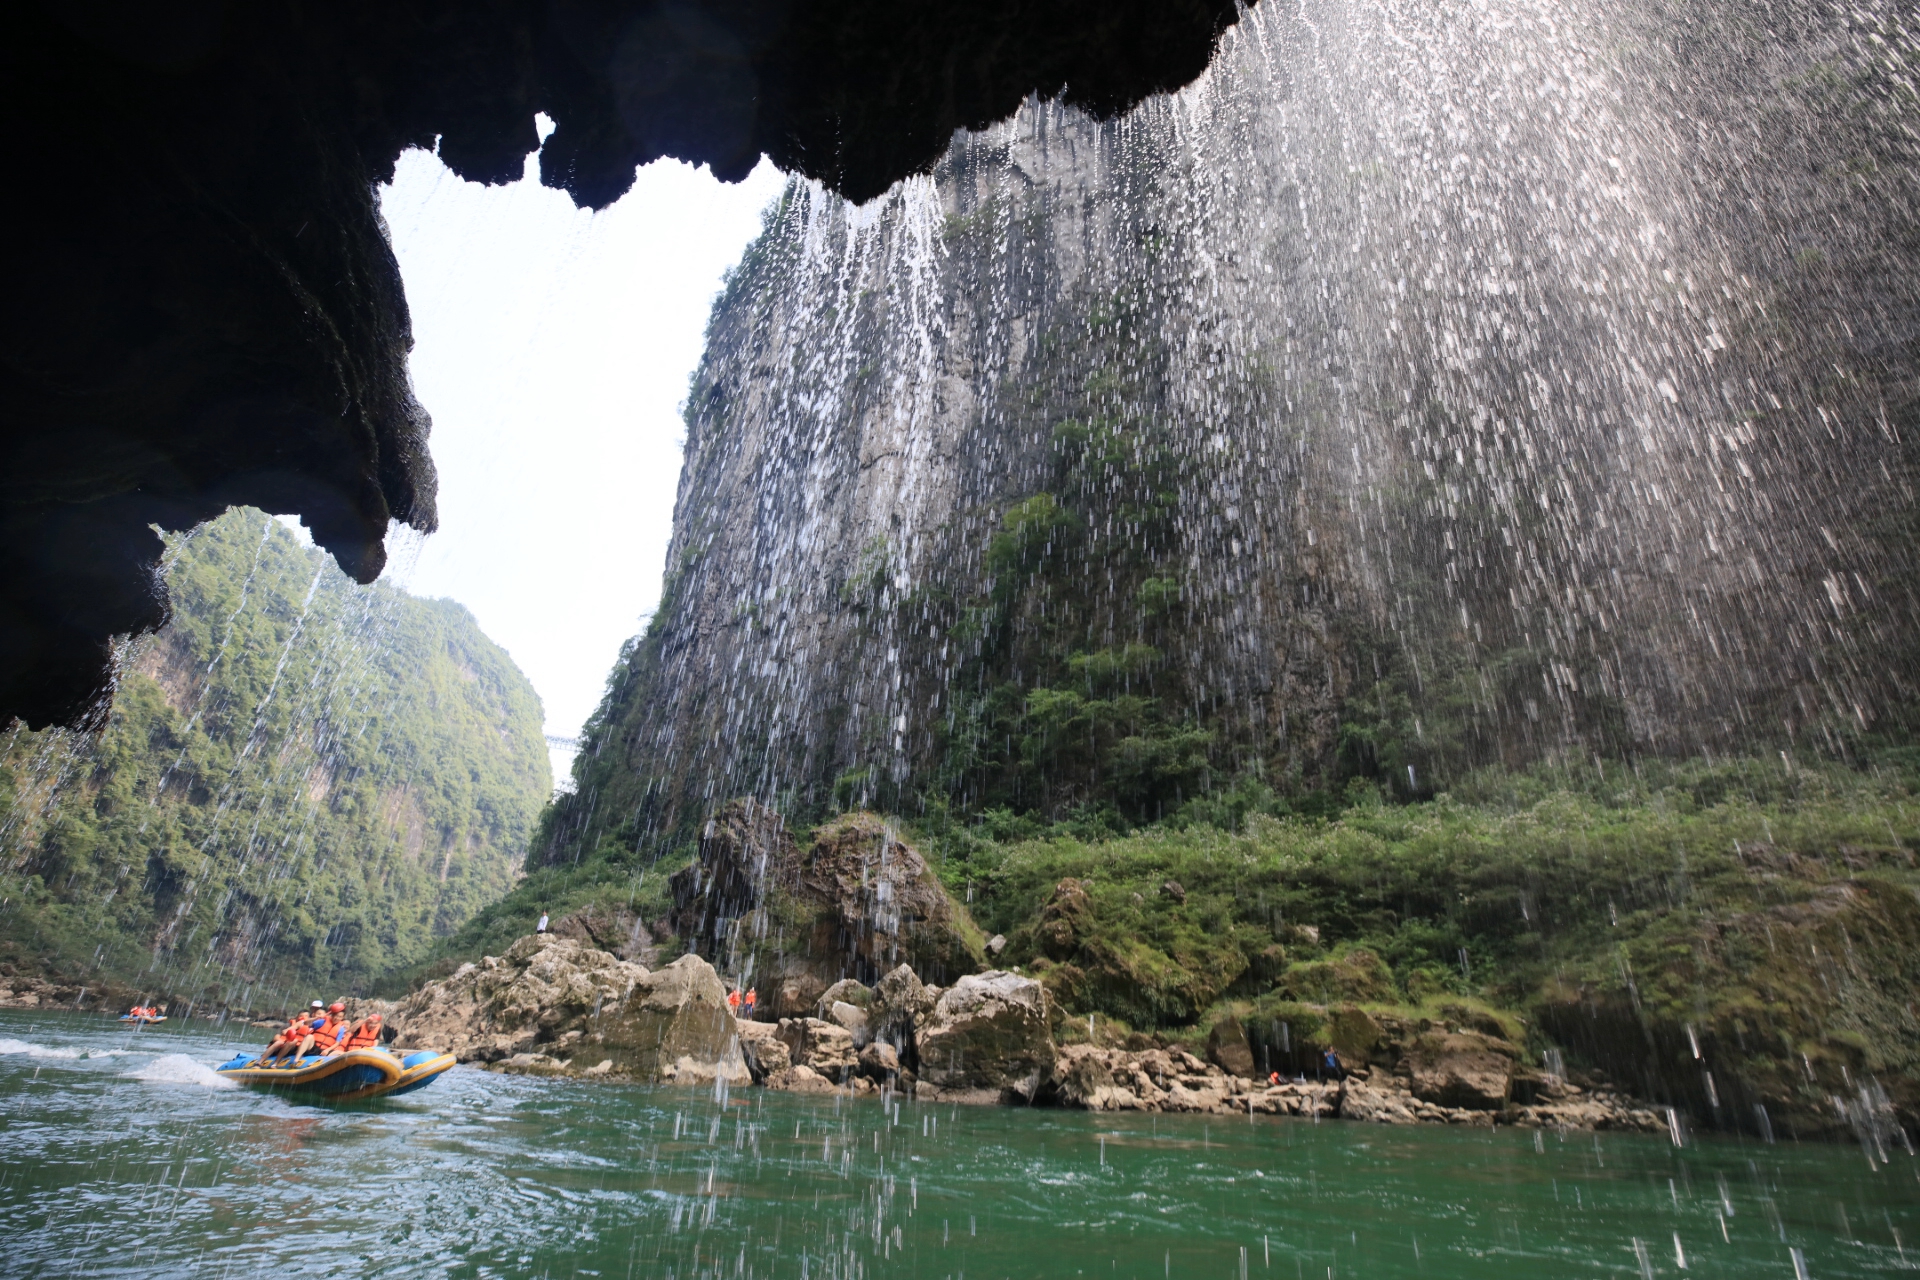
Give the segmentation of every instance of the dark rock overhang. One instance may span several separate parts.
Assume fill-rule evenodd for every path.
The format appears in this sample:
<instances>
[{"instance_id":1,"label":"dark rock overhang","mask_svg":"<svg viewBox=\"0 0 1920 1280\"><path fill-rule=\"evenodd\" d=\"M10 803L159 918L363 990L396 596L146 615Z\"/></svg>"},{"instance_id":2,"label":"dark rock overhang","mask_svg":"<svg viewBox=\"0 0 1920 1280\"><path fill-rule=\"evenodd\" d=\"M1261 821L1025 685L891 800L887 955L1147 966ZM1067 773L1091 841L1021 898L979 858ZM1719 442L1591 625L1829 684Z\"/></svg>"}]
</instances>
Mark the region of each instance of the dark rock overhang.
<instances>
[{"instance_id":1,"label":"dark rock overhang","mask_svg":"<svg viewBox=\"0 0 1920 1280\"><path fill-rule=\"evenodd\" d=\"M5 209L7 280L0 402L0 721L84 723L105 708L112 637L154 629L166 620L153 525L185 529L237 502L297 514L351 576L369 582L381 571L390 520L431 531L436 509L427 415L409 388L409 313L374 195L406 147L433 147L461 177L495 184L519 178L526 153L540 148L542 178L586 206L604 207L631 187L636 165L673 155L738 181L762 155L861 200L936 162L955 130L1006 118L1028 94L1054 95L1104 117L1195 78L1236 13L1235 0L815 0L649 3L632 0L343 0L334 4L34 0L9 16L0 67L15 185ZM558 125L541 146L536 112Z\"/></svg>"}]
</instances>

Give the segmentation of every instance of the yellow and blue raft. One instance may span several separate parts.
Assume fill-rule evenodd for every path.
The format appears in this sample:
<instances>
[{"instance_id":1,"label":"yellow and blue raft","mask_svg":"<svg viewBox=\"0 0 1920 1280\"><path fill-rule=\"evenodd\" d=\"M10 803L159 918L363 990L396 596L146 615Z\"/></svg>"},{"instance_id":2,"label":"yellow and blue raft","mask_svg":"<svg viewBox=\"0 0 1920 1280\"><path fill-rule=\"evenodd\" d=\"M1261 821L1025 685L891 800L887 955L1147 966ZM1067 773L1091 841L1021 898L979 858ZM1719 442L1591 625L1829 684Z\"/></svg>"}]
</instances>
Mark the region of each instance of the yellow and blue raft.
<instances>
[{"instance_id":1,"label":"yellow and blue raft","mask_svg":"<svg viewBox=\"0 0 1920 1280\"><path fill-rule=\"evenodd\" d=\"M382 1048L361 1048L330 1056L308 1055L287 1066L262 1066L243 1052L215 1069L219 1075L237 1083L319 1101L348 1102L400 1095L424 1087L456 1063L453 1055L422 1050L400 1056Z\"/></svg>"}]
</instances>

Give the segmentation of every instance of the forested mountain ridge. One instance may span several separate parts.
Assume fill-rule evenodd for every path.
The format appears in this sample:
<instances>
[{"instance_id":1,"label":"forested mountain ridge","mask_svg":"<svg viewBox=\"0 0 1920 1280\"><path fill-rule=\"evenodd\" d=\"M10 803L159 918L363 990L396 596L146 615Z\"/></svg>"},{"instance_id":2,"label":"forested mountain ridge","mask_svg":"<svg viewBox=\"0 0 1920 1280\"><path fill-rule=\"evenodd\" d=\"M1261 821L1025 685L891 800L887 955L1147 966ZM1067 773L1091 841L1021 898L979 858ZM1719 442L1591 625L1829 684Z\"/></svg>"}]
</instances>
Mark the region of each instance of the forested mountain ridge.
<instances>
[{"instance_id":1,"label":"forested mountain ridge","mask_svg":"<svg viewBox=\"0 0 1920 1280\"><path fill-rule=\"evenodd\" d=\"M69 978L92 976L227 1003L258 1006L317 987L336 992L362 988L384 971L408 965L510 886L551 781L538 697L524 676L457 602L416 599L384 583L361 588L265 513L242 508L173 541L165 571L174 619L148 646L131 654L106 727L97 739L16 729L0 741L0 962Z\"/></svg>"}]
</instances>

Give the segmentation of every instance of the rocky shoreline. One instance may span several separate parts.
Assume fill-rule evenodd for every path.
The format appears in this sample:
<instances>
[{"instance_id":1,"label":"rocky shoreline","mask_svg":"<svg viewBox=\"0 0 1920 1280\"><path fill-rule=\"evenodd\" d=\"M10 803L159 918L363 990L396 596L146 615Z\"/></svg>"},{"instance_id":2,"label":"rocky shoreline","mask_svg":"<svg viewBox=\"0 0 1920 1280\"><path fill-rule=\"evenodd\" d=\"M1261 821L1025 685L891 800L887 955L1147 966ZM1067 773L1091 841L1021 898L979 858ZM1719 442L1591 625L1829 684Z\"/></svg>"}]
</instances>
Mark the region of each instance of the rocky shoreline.
<instances>
[{"instance_id":1,"label":"rocky shoreline","mask_svg":"<svg viewBox=\"0 0 1920 1280\"><path fill-rule=\"evenodd\" d=\"M1518 1073L1471 1031L1427 1037L1394 1068L1356 1066L1340 1081L1258 1079L1243 1045L1216 1032L1210 1062L1180 1047L1056 1043L1062 1017L1038 981L999 970L963 976L946 988L924 984L909 965L899 964L871 987L847 978L822 993L811 1014L754 1022L733 1017L718 972L694 954L655 970L565 936L524 937L500 957L486 957L388 1007L392 1041L400 1049L437 1048L486 1069L530 1075L643 1083L748 1086L822 1095L903 1094L931 1101L1068 1107L1086 1110L1337 1118L1388 1124L1511 1125L1584 1130L1669 1131L1669 1115L1611 1089Z\"/></svg>"},{"instance_id":2,"label":"rocky shoreline","mask_svg":"<svg viewBox=\"0 0 1920 1280\"><path fill-rule=\"evenodd\" d=\"M83 983L12 972L0 967L0 1009L95 1010L123 1009L152 995L113 983Z\"/></svg>"}]
</instances>

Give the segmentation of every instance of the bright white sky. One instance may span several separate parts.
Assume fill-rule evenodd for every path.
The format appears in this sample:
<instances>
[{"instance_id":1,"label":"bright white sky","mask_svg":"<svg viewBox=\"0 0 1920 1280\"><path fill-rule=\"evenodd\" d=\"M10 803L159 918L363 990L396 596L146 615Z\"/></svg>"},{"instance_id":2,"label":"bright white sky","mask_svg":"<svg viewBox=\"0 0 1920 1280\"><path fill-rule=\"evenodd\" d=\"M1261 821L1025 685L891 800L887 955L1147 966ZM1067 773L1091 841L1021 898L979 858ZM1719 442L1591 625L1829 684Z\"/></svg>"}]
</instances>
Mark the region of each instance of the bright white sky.
<instances>
[{"instance_id":1,"label":"bright white sky","mask_svg":"<svg viewBox=\"0 0 1920 1280\"><path fill-rule=\"evenodd\" d=\"M488 635L508 650L542 696L548 733L572 737L595 706L619 648L657 603L684 440L679 413L720 278L760 229L760 213L779 194L784 178L765 161L746 182L729 186L676 161L648 165L627 197L598 215L576 210L566 195L539 186L531 157L525 180L494 189L460 181L427 152L406 153L381 200L405 283L416 340L411 366L416 392L434 419L431 448L439 473L440 531L419 546L416 560L392 538L394 577L416 595L452 597L471 609Z\"/></svg>"}]
</instances>

